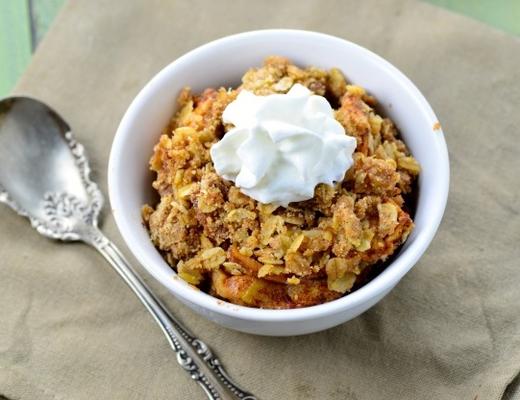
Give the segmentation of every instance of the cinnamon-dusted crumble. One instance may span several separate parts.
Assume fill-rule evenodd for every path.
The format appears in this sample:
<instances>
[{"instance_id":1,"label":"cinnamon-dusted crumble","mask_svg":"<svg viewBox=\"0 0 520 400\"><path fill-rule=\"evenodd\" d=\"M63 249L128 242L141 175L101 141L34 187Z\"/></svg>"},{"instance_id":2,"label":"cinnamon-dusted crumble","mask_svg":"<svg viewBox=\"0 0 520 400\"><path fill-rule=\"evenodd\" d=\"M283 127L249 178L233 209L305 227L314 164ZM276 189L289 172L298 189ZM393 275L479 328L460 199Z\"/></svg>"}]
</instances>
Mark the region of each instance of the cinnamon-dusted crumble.
<instances>
[{"instance_id":1,"label":"cinnamon-dusted crumble","mask_svg":"<svg viewBox=\"0 0 520 400\"><path fill-rule=\"evenodd\" d=\"M158 174L153 186L160 196L160 202L154 207L144 205L142 214L153 242L182 279L218 297L237 304L266 308L293 308L313 305L333 300L349 292L369 276L368 271L384 261L404 242L414 226L404 196L410 194L420 169L418 163L410 154L391 120L381 117L374 109L377 101L360 87L348 84L338 68L327 71L312 67L301 69L284 58L274 56L266 59L263 67L247 71L242 80L242 85L235 89L207 89L198 96L185 89L179 97L177 111L155 147L149 167ZM321 184L316 187L314 197L307 201L292 203L286 208L260 203L241 193L239 189L217 175L211 161L209 149L231 128L222 124L222 112L242 89L261 95L286 92L296 83L301 83L315 93L326 97L335 109L336 118L357 141L354 164L347 172L344 179L333 187Z\"/></svg>"}]
</instances>

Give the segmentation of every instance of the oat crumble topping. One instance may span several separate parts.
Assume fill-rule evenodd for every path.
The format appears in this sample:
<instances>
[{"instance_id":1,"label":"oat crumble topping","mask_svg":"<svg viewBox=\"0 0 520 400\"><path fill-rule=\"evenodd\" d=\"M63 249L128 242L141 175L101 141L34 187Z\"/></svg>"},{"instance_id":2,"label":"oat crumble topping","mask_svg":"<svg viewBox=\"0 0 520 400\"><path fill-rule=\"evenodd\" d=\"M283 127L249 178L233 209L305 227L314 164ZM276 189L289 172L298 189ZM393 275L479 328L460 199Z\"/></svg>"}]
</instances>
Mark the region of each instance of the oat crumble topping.
<instances>
[{"instance_id":1,"label":"oat crumble topping","mask_svg":"<svg viewBox=\"0 0 520 400\"><path fill-rule=\"evenodd\" d=\"M207 89L200 95L193 94L187 87L179 96L178 109L155 147L149 167L158 174L152 186L160 194L160 202L154 207L146 204L142 210L143 219L149 229L151 240L182 279L217 297L236 304L265 308L291 308L309 306L333 300L347 293L364 282L371 271L388 258L406 239L414 227L406 200L421 169L399 136L396 127L390 119L381 117L375 110L376 100L361 87L349 84L338 69L299 68L283 57L273 56L266 59L263 66L246 72L239 87L235 89ZM293 203L286 208L260 203L241 193L239 189L216 174L209 153L210 146L219 140L230 127L222 125L221 116L226 107L243 88L259 95L287 92L296 83L300 83L315 93L326 97L334 108L336 118L357 141L354 164L335 188L322 184L316 186L314 199Z\"/></svg>"}]
</instances>

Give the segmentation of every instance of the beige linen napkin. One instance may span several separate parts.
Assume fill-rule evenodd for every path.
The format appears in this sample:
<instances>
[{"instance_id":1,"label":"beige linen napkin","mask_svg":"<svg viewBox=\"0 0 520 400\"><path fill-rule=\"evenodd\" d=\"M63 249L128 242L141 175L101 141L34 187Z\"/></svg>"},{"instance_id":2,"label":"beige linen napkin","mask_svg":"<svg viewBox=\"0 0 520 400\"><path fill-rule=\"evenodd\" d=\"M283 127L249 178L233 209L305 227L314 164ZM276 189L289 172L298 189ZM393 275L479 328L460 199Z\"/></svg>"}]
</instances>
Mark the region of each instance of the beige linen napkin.
<instances>
[{"instance_id":1,"label":"beige linen napkin","mask_svg":"<svg viewBox=\"0 0 520 400\"><path fill-rule=\"evenodd\" d=\"M499 399L520 369L520 145L520 41L473 21L425 4L406 0L376 1L244 1L76 0L68 3L41 45L15 92L31 95L49 103L65 117L89 153L97 181L106 195L106 168L112 138L123 113L140 88L162 67L195 46L231 33L269 27L286 27L316 30L346 38L376 51L406 73L426 95L439 117L447 137L451 157L452 177L450 198L444 221L434 242L419 263L385 299L367 313L346 324L318 334L291 338L268 338L242 334L219 327L186 309L140 269L156 292L181 319L215 349L234 378L263 399ZM0 399L140 399L204 399L204 394L179 367L164 337L137 299L94 251L80 244L63 245L38 236L27 221L0 205ZM105 211L103 229L135 263L119 236L112 217ZM506 398L515 397L512 384Z\"/></svg>"}]
</instances>

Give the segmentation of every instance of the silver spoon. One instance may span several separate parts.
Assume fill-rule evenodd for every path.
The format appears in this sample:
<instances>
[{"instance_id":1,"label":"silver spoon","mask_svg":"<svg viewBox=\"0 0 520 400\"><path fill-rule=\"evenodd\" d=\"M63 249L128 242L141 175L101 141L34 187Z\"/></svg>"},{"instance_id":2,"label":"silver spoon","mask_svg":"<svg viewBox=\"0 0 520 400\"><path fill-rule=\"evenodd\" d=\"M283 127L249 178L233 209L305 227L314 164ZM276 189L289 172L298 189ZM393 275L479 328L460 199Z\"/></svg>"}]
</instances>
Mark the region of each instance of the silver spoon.
<instances>
[{"instance_id":1,"label":"silver spoon","mask_svg":"<svg viewBox=\"0 0 520 400\"><path fill-rule=\"evenodd\" d=\"M206 344L192 335L165 307L153 294L116 247L97 227L97 219L103 203L103 196L95 183L90 180L90 168L82 145L74 140L69 126L60 116L44 103L27 97L11 97L0 101L0 202L4 202L19 214L29 218L33 227L42 235L64 241L82 241L98 250L131 288L159 325L166 336L171 347L177 355L177 361L204 390L210 400L231 399L256 400L255 396L245 391L232 381Z\"/></svg>"}]
</instances>

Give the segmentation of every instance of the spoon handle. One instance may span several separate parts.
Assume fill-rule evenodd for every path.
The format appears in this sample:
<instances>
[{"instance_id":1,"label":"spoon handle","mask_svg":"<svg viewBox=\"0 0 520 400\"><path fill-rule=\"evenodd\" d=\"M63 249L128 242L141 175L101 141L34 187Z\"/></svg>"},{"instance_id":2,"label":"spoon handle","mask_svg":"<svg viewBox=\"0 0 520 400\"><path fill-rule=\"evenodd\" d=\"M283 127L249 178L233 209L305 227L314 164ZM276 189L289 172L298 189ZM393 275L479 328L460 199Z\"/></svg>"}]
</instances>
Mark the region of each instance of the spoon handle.
<instances>
[{"instance_id":1,"label":"spoon handle","mask_svg":"<svg viewBox=\"0 0 520 400\"><path fill-rule=\"evenodd\" d=\"M114 268L132 290L158 323L166 337L171 347L177 355L177 361L204 390L209 400L257 400L256 397L242 389L235 383L231 379L224 369L219 360L204 342L192 335L167 309L155 296L126 260L116 246L97 228L90 227L83 237L83 241L97 249Z\"/></svg>"}]
</instances>

